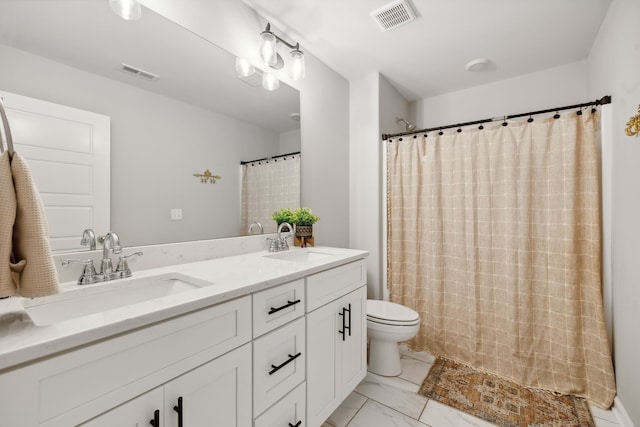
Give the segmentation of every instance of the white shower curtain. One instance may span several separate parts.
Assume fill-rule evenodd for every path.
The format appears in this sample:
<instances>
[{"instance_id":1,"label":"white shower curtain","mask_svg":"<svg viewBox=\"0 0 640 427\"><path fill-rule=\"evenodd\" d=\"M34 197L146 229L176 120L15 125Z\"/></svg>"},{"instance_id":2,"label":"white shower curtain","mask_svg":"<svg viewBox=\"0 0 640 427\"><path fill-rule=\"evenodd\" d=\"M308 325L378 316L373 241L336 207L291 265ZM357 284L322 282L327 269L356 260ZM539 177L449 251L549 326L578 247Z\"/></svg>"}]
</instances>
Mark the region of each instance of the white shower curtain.
<instances>
[{"instance_id":1,"label":"white shower curtain","mask_svg":"<svg viewBox=\"0 0 640 427\"><path fill-rule=\"evenodd\" d=\"M241 224L240 235L247 235L249 226L254 222L259 222L263 227L265 233L275 233L277 225L272 218L273 213L280 208L286 208L295 209L300 207L300 154L245 164L241 166L242 170ZM252 234L256 233L257 229L253 228Z\"/></svg>"},{"instance_id":2,"label":"white shower curtain","mask_svg":"<svg viewBox=\"0 0 640 427\"><path fill-rule=\"evenodd\" d=\"M558 119L549 118L498 125L428 135L388 142L388 282L391 300L412 307L421 314L421 331L409 345L504 377L526 386L586 397L594 404L608 409L616 395L611 357L604 324L601 281L601 234L599 175L596 147L598 113L578 115L572 110Z\"/></svg>"}]
</instances>

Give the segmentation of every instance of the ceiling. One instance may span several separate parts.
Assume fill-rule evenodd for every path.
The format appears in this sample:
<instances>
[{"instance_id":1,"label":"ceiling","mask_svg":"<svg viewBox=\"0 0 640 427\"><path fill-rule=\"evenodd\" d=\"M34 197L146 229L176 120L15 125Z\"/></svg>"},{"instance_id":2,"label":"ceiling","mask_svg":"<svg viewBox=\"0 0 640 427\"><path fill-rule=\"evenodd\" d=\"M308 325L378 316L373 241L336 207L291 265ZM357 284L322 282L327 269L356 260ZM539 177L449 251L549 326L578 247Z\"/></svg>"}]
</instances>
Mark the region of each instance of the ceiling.
<instances>
[{"instance_id":1,"label":"ceiling","mask_svg":"<svg viewBox=\"0 0 640 427\"><path fill-rule=\"evenodd\" d=\"M292 120L291 113L299 113L299 92L282 82L278 90L271 92L262 89L260 77L256 79L257 88L238 79L235 70L235 56L145 7L140 21L126 21L113 14L107 0L0 0L0 43L133 86L166 96L238 119L278 133L299 129L299 121ZM157 81L149 81L120 71L123 63L160 76Z\"/></svg>"},{"instance_id":2,"label":"ceiling","mask_svg":"<svg viewBox=\"0 0 640 427\"><path fill-rule=\"evenodd\" d=\"M468 88L574 62L586 58L612 0L407 0L416 15L416 20L383 33L370 16L370 12L391 3L393 0L243 0L251 7L301 45L302 50L307 50L348 79L355 79L372 72L380 72L409 101ZM464 65L477 58L486 58L491 61L484 71L468 72Z\"/></svg>"}]
</instances>

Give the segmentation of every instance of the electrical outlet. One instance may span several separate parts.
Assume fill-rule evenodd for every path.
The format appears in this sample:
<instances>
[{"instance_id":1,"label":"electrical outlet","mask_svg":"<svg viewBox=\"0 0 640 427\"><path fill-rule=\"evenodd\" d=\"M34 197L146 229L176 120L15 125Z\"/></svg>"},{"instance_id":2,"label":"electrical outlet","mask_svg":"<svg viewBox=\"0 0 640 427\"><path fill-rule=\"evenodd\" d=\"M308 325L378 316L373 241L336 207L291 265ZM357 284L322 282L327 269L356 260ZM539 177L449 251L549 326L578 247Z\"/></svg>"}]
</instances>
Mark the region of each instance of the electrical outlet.
<instances>
[{"instance_id":1,"label":"electrical outlet","mask_svg":"<svg viewBox=\"0 0 640 427\"><path fill-rule=\"evenodd\" d=\"M182 209L171 209L170 214L171 221L172 220L182 220Z\"/></svg>"}]
</instances>

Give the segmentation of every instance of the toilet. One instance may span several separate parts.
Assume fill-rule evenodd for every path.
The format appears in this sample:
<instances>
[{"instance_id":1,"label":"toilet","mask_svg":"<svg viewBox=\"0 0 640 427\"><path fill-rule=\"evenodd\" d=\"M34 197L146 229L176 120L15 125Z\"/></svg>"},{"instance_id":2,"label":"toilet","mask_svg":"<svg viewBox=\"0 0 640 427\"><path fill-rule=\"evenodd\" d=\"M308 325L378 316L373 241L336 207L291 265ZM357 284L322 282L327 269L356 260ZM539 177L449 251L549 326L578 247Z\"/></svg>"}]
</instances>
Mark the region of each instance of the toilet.
<instances>
[{"instance_id":1,"label":"toilet","mask_svg":"<svg viewBox=\"0 0 640 427\"><path fill-rule=\"evenodd\" d=\"M415 337L420 328L420 318L417 312L407 307L392 302L377 300L367 300L367 332L369 340L369 363L368 370L373 373L384 376L398 376L401 372L400 357L398 343Z\"/></svg>"}]
</instances>

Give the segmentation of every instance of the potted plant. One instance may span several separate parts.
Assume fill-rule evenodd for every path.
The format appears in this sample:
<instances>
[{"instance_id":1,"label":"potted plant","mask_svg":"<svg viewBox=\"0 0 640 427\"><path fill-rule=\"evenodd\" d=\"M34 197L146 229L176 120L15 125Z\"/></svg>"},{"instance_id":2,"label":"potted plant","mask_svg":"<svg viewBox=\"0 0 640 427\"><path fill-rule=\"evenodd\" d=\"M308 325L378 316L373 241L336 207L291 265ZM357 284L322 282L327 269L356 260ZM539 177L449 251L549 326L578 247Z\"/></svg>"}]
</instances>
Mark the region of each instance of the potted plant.
<instances>
[{"instance_id":1,"label":"potted plant","mask_svg":"<svg viewBox=\"0 0 640 427\"><path fill-rule=\"evenodd\" d=\"M278 226L283 223L293 224L292 220L293 212L288 208L281 208L272 214L272 218L277 224ZM283 227L283 231L292 231L284 228L287 227Z\"/></svg>"},{"instance_id":2,"label":"potted plant","mask_svg":"<svg viewBox=\"0 0 640 427\"><path fill-rule=\"evenodd\" d=\"M301 246L305 247L307 242L311 240L313 235L313 224L319 220L320 218L312 213L311 209L307 208L297 208L292 214L291 221L295 226L295 237L301 240Z\"/></svg>"}]
</instances>

